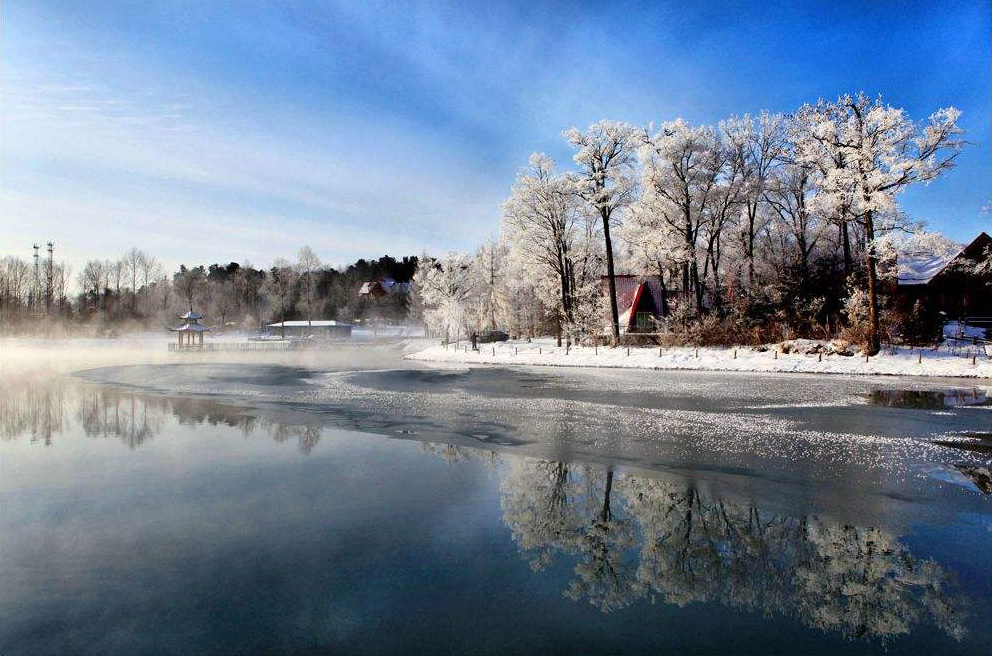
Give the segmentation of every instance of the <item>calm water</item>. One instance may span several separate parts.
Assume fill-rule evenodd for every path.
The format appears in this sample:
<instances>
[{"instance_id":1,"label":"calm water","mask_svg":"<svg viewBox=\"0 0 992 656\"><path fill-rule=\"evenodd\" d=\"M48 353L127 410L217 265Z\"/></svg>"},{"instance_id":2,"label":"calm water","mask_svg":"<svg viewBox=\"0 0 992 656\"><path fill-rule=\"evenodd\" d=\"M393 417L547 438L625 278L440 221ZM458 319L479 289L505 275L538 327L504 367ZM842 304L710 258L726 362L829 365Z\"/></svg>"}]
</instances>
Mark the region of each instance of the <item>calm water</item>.
<instances>
[{"instance_id":1,"label":"calm water","mask_svg":"<svg viewBox=\"0 0 992 656\"><path fill-rule=\"evenodd\" d=\"M3 380L0 512L0 612L3 654L462 653L989 653L992 642L992 512L989 500L958 468L989 464L987 453L939 445L992 427L986 388L969 383L614 372L401 369L329 373L294 367L210 364L102 369L75 376L25 376Z\"/></svg>"}]
</instances>

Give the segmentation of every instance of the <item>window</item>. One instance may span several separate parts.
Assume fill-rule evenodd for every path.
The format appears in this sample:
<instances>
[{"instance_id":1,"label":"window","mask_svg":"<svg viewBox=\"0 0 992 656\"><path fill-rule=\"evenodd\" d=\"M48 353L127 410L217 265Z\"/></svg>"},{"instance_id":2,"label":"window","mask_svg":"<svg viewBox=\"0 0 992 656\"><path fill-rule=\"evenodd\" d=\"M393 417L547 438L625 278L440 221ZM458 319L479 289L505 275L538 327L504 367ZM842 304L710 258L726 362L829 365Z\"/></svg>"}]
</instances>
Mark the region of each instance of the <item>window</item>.
<instances>
[{"instance_id":1,"label":"window","mask_svg":"<svg viewBox=\"0 0 992 656\"><path fill-rule=\"evenodd\" d=\"M646 332L651 330L653 326L653 317L651 312L637 312L635 317L636 329L640 332Z\"/></svg>"}]
</instances>

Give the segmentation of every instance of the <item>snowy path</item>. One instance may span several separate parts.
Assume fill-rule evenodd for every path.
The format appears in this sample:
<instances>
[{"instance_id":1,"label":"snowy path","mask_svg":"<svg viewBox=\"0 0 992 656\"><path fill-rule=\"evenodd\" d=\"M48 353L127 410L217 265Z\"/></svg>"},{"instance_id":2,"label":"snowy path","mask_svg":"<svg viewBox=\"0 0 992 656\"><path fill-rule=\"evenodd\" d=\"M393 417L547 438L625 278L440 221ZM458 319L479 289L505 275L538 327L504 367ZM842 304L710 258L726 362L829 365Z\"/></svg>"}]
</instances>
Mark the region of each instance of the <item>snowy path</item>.
<instances>
[{"instance_id":1,"label":"snowy path","mask_svg":"<svg viewBox=\"0 0 992 656\"><path fill-rule=\"evenodd\" d=\"M992 378L992 360L979 348L961 349L955 354L925 349L921 352L917 349L899 348L894 354L890 348L867 360L859 355L776 354L775 350L755 351L751 347L727 348L707 348L677 347L673 348L621 347L614 349L603 347L557 347L549 340L519 341L480 345L478 353L466 342L445 346L437 344L406 356L409 360L472 364L521 365L679 370L918 376L945 377Z\"/></svg>"}]
</instances>

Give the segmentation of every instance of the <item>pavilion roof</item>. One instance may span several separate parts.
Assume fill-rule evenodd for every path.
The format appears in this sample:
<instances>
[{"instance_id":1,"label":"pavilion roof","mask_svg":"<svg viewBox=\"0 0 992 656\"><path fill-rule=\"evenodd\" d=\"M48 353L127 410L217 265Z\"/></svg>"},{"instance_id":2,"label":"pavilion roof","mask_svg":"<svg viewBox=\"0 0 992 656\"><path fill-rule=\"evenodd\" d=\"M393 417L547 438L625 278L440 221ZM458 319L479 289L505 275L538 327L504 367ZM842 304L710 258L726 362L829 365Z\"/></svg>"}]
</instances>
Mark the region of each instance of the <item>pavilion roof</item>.
<instances>
[{"instance_id":1,"label":"pavilion roof","mask_svg":"<svg viewBox=\"0 0 992 656\"><path fill-rule=\"evenodd\" d=\"M191 332L198 333L210 331L212 328L193 322L191 322L177 328L170 328L171 331L176 332Z\"/></svg>"}]
</instances>

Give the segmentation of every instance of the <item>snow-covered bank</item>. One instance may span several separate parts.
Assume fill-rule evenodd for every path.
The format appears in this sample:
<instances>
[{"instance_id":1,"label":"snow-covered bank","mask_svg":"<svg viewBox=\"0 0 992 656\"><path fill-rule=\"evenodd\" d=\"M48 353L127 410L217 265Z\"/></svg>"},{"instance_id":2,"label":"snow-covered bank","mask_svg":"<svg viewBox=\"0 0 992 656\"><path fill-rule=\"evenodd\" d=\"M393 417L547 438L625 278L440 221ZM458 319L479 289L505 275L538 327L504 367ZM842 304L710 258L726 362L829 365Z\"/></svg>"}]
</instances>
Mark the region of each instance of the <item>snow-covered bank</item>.
<instances>
[{"instance_id":1,"label":"snow-covered bank","mask_svg":"<svg viewBox=\"0 0 992 656\"><path fill-rule=\"evenodd\" d=\"M878 355L867 359L860 355L813 354L783 353L772 347L761 352L750 347L728 348L706 348L678 347L671 348L623 347L613 349L605 347L556 347L551 339L528 341L513 341L495 344L481 344L477 352L466 342L444 346L437 343L421 351L407 355L407 359L422 361L473 364L526 365L716 371L880 375L992 378L992 360L980 349L971 348L970 354L977 356L973 359L964 348L953 354L941 351L900 348L894 351L887 349Z\"/></svg>"}]
</instances>

